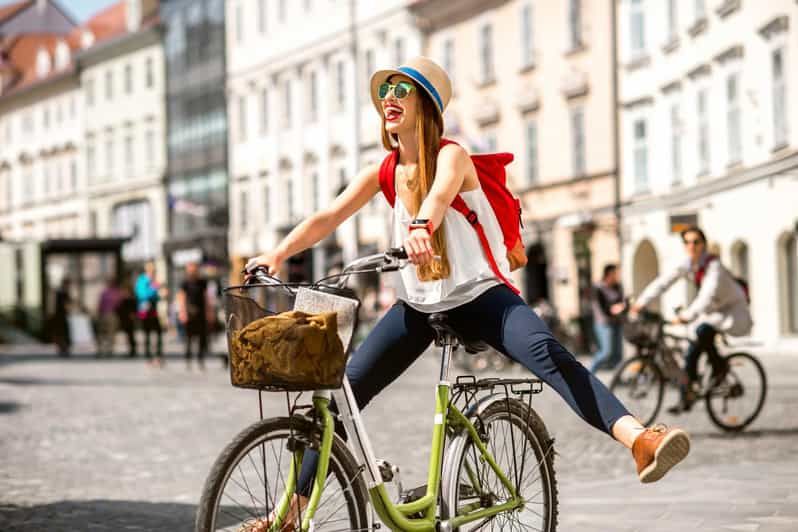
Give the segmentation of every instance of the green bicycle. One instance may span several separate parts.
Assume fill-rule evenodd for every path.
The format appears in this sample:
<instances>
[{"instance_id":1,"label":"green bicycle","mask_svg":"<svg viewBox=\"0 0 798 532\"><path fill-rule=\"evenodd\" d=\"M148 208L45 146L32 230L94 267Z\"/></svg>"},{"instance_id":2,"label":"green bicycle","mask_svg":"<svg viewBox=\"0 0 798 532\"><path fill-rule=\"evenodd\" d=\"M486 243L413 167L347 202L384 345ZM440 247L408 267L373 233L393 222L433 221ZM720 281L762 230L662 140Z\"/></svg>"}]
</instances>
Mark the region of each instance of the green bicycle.
<instances>
[{"instance_id":1,"label":"green bicycle","mask_svg":"<svg viewBox=\"0 0 798 532\"><path fill-rule=\"evenodd\" d=\"M461 347L474 353L485 346L462 337L449 325L445 312L428 316L441 355L440 378L435 390L435 415L426 485L404 491L398 479L398 468L376 459L347 378L337 390L314 390L312 404L300 405L301 392L292 403L286 390L289 416L264 419L261 401L261 420L242 431L219 455L205 483L196 519L196 531L300 530L305 531L364 531L382 528L376 517L391 530L426 532L461 530L520 530L555 531L557 522L557 492L554 468L554 441L531 405L531 397L543 389L540 380L458 377L453 384L448 379L452 353ZM257 284L234 288L239 297L257 289L261 295L250 297L264 313L270 307L263 294L294 303L303 291L326 297L355 297L344 285L351 274L394 271L406 265L404 250L397 249L356 260L337 275L303 287L281 282L262 273L256 274ZM310 450L318 454L318 464L306 506L296 511L293 505L303 459ZM385 483L394 481L397 495L392 498ZM346 439L335 428L336 419L343 423ZM344 330L345 347L352 334ZM333 398L338 412L330 408Z\"/></svg>"}]
</instances>

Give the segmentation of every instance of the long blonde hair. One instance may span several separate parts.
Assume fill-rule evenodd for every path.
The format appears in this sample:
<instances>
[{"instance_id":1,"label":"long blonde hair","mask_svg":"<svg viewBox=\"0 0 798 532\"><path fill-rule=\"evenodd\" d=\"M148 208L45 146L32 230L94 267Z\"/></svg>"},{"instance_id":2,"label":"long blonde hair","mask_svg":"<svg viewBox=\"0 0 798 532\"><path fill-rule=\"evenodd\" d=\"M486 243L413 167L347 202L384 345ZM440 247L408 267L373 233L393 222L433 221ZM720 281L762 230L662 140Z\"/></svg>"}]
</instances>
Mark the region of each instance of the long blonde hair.
<instances>
[{"instance_id":1,"label":"long blonde hair","mask_svg":"<svg viewBox=\"0 0 798 532\"><path fill-rule=\"evenodd\" d=\"M423 201L427 196L434 182L438 155L443 129L443 123L439 113L431 98L416 85L418 106L415 125L419 148L418 171L418 184L410 198L410 203L407 207L412 217L416 217ZM440 260L434 260L425 265L416 267L419 280L424 281L438 280L449 277L451 271L446 246L445 227L443 221L431 237L433 250L436 255L440 256ZM381 115L381 134L383 147L389 151L397 150L398 140L395 135L389 133L385 128L385 116Z\"/></svg>"}]
</instances>

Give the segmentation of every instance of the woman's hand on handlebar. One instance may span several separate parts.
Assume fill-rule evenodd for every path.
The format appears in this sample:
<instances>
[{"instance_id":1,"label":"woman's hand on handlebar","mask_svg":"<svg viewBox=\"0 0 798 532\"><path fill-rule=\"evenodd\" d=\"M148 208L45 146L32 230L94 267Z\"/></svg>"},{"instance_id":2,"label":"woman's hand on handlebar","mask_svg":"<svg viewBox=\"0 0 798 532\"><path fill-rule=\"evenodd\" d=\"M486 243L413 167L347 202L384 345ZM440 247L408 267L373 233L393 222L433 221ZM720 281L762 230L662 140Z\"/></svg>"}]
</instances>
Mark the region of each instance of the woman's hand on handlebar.
<instances>
[{"instance_id":1,"label":"woman's hand on handlebar","mask_svg":"<svg viewBox=\"0 0 798 532\"><path fill-rule=\"evenodd\" d=\"M411 231L409 235L404 242L404 248L410 262L416 265L424 265L430 262L434 259L434 253L430 234L424 228L419 228Z\"/></svg>"},{"instance_id":2,"label":"woman's hand on handlebar","mask_svg":"<svg viewBox=\"0 0 798 532\"><path fill-rule=\"evenodd\" d=\"M245 267L245 280L248 280L252 276L252 272L259 267L263 268L270 276L275 276L279 271L279 266L288 258L273 250L249 259Z\"/></svg>"}]
</instances>

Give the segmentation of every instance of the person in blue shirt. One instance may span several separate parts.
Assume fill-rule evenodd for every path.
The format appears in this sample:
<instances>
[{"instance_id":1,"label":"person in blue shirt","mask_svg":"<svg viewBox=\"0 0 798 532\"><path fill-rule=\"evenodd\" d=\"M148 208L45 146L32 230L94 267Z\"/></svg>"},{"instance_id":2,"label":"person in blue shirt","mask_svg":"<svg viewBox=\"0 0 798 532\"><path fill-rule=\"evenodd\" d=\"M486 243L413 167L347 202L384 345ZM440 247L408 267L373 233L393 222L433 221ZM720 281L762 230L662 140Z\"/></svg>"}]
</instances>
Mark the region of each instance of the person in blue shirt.
<instances>
[{"instance_id":1,"label":"person in blue shirt","mask_svg":"<svg viewBox=\"0 0 798 532\"><path fill-rule=\"evenodd\" d=\"M160 285L155 279L155 263L151 261L145 264L145 270L137 277L135 288L135 294L137 302L137 314L145 334L145 355L152 364L159 367L163 365L162 329L157 310L157 304L160 299L159 291ZM156 350L155 359L152 359L151 344L150 339L151 333L155 333L156 339Z\"/></svg>"}]
</instances>

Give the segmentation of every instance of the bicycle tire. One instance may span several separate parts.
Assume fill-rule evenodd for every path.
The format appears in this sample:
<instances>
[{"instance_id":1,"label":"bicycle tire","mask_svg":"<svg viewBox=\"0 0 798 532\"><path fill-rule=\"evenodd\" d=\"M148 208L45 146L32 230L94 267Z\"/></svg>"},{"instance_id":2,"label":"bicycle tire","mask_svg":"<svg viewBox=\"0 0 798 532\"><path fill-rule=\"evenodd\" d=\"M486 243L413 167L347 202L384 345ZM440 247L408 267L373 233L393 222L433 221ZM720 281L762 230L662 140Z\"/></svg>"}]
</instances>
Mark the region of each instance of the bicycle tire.
<instances>
[{"instance_id":1,"label":"bicycle tire","mask_svg":"<svg viewBox=\"0 0 798 532\"><path fill-rule=\"evenodd\" d=\"M611 380L609 389L644 426L649 426L654 422L659 414L664 398L665 380L661 370L651 358L638 355L627 360L617 369ZM638 385L651 384L654 388L654 405L645 408L637 406L639 393L648 393L638 390ZM632 383L628 382L629 378L634 379Z\"/></svg>"},{"instance_id":2,"label":"bicycle tire","mask_svg":"<svg viewBox=\"0 0 798 532\"><path fill-rule=\"evenodd\" d=\"M232 476L237 466L251 450L262 445L261 449L265 452L266 444L272 442L271 448L274 452L273 441L289 435L299 436L307 438L320 437L321 428L305 418L295 416L291 418L284 417L267 419L257 422L240 432L224 449L217 458L206 480L198 508L195 524L195 532L214 532L218 530L217 517L219 513L219 507L227 482ZM362 469L358 465L342 439L335 434L331 451L329 470L329 475L349 487L343 491L350 530L369 530L368 511L368 495L362 475ZM324 494L328 493L326 487L316 513L318 519L325 503ZM271 502L271 507L283 491L276 487ZM267 485L269 477L264 468L264 475L256 477ZM263 512L256 513L254 519L268 514L269 508L264 508ZM342 525L338 523L332 529L339 530ZM268 489L263 501L269 501ZM261 507L253 500L256 511ZM275 481L279 481L280 477L272 476ZM315 530L325 530L318 526ZM245 509L244 514L252 511ZM244 520L253 518L244 516Z\"/></svg>"},{"instance_id":3,"label":"bicycle tire","mask_svg":"<svg viewBox=\"0 0 798 532\"><path fill-rule=\"evenodd\" d=\"M502 467L502 457L495 448L491 449L496 439L490 435L486 444L499 465L516 485L516 489L524 496L526 490L517 488L534 469L538 470L542 500L543 515L533 512L541 517L542 523L540 530L547 532L555 532L557 526L558 504L557 499L558 495L554 465L554 441L550 437L543 421L533 409L518 399L499 399L487 407L477 418L476 424L487 428L490 434L490 427L501 421L508 421L526 437L523 449L517 449L520 443L513 443L513 457L522 452L524 459L516 457L516 467ZM448 447L441 484L441 519L450 519L456 516L461 493L468 485L462 485L461 474L464 462L472 456L474 447L467 433L463 431L453 437ZM498 514L487 521L470 523L461 528L469 530L473 527L484 529L490 520L497 520L492 524L500 527L504 521L510 521L515 513L523 514L523 508L520 512L515 511ZM529 464L533 455L537 462L525 476L526 468L524 464ZM494 474L486 464L482 464L483 473ZM518 459L522 461L520 474L517 465ZM529 449L535 452L531 456L526 456ZM494 478L494 486L499 486L498 479Z\"/></svg>"},{"instance_id":4,"label":"bicycle tire","mask_svg":"<svg viewBox=\"0 0 798 532\"><path fill-rule=\"evenodd\" d=\"M761 380L761 392L753 412L740 423L731 424L724 421L724 417L720 413L716 412L713 406L713 399L718 397L712 393L719 388L715 387L706 394L705 401L705 405L709 416L713 423L721 429L728 432L739 432L743 430L753 422L761 412L765 402L767 394L767 376L761 363L757 358L750 354L745 352L736 352L724 357L729 367L729 372L721 385L734 385L729 383L729 379L734 377L734 373L735 359L744 359L752 363Z\"/></svg>"}]
</instances>

